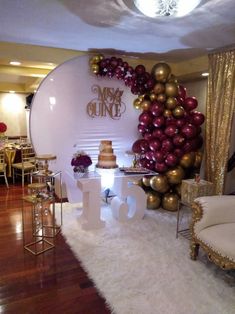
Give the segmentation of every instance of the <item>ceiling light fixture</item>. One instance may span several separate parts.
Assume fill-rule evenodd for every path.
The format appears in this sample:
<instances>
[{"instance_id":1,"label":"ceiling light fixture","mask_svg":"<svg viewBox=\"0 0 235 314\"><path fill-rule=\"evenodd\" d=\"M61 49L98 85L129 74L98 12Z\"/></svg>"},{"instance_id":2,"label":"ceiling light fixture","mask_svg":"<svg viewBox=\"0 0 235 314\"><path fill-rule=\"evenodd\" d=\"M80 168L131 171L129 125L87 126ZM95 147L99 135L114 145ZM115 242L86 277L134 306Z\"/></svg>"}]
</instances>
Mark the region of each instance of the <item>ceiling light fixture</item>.
<instances>
[{"instance_id":1,"label":"ceiling light fixture","mask_svg":"<svg viewBox=\"0 0 235 314\"><path fill-rule=\"evenodd\" d=\"M205 72L201 74L204 78L205 77L209 76L209 73L207 72Z\"/></svg>"},{"instance_id":2,"label":"ceiling light fixture","mask_svg":"<svg viewBox=\"0 0 235 314\"><path fill-rule=\"evenodd\" d=\"M21 62L17 61L11 61L10 64L13 65L17 66L21 65Z\"/></svg>"},{"instance_id":3,"label":"ceiling light fixture","mask_svg":"<svg viewBox=\"0 0 235 314\"><path fill-rule=\"evenodd\" d=\"M149 17L166 16L170 16L181 17L186 15L189 13L198 6L201 1L202 0L148 0L133 0L135 5L140 12Z\"/></svg>"}]
</instances>

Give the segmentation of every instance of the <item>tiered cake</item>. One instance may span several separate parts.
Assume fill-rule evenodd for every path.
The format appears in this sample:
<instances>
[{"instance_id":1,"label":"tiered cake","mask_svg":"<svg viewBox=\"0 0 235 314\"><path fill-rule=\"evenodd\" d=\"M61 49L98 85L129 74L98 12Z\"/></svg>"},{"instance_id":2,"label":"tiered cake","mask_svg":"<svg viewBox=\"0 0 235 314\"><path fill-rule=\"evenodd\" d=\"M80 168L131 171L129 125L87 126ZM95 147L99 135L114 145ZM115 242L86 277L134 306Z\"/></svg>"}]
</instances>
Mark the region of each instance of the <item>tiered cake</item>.
<instances>
[{"instance_id":1,"label":"tiered cake","mask_svg":"<svg viewBox=\"0 0 235 314\"><path fill-rule=\"evenodd\" d=\"M118 166L116 163L116 155L114 155L112 145L112 141L106 140L102 140L100 143L99 149L98 162L96 166L96 167L101 168L108 169L117 168Z\"/></svg>"}]
</instances>

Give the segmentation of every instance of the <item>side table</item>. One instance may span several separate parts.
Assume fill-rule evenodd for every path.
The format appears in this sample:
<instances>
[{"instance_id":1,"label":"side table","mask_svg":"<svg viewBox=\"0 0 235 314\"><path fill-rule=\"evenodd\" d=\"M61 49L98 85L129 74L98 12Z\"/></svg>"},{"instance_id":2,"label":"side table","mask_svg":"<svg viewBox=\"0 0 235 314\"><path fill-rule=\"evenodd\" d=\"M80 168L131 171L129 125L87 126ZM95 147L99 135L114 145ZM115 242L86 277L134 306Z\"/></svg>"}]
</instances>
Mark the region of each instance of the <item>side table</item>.
<instances>
[{"instance_id":1,"label":"side table","mask_svg":"<svg viewBox=\"0 0 235 314\"><path fill-rule=\"evenodd\" d=\"M180 220L180 212L183 206L185 206L191 209L191 205L195 198L202 196L206 196L213 195L213 183L205 180L201 180L198 182L195 181L195 179L189 179L185 180L182 180L181 191L181 199L178 204L177 216L176 237L177 239L179 233L183 234L187 234L189 230L189 228L179 230Z\"/></svg>"}]
</instances>

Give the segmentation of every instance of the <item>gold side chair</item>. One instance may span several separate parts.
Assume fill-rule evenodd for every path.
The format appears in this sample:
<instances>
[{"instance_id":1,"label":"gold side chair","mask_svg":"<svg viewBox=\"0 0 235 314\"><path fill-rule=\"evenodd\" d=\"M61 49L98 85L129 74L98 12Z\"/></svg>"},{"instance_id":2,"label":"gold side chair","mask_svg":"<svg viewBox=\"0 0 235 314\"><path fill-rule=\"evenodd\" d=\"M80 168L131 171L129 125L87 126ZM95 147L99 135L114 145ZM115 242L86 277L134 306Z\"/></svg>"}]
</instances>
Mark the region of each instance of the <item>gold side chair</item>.
<instances>
[{"instance_id":1,"label":"gold side chair","mask_svg":"<svg viewBox=\"0 0 235 314\"><path fill-rule=\"evenodd\" d=\"M0 150L0 177L4 177L6 185L7 185L7 188L9 188L8 182L6 174L6 169L7 165L5 159L5 154L4 150Z\"/></svg>"},{"instance_id":2,"label":"gold side chair","mask_svg":"<svg viewBox=\"0 0 235 314\"><path fill-rule=\"evenodd\" d=\"M22 178L22 186L24 186L24 177L27 176L28 176L29 179L31 173L36 170L36 165L35 152L33 148L34 147L22 147L21 150L21 162L12 164L13 174L13 183L15 183L15 176L21 176Z\"/></svg>"}]
</instances>

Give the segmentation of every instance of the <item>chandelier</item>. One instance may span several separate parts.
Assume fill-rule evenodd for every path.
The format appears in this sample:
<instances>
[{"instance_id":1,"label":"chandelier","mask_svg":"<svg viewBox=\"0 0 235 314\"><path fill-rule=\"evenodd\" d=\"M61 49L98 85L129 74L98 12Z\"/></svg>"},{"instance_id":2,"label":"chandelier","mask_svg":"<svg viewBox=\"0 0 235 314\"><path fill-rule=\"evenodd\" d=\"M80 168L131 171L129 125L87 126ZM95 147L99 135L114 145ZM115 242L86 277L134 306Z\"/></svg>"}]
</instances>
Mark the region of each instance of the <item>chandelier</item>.
<instances>
[{"instance_id":1,"label":"chandelier","mask_svg":"<svg viewBox=\"0 0 235 314\"><path fill-rule=\"evenodd\" d=\"M180 17L186 15L191 12L194 8L196 8L201 1L202 0L134 0L134 3L138 10L148 17L165 16L173 16Z\"/></svg>"}]
</instances>

